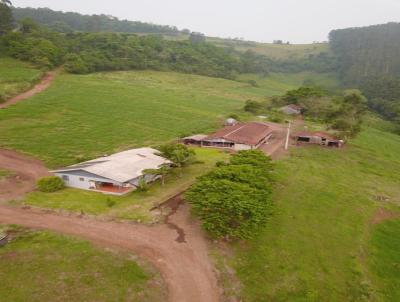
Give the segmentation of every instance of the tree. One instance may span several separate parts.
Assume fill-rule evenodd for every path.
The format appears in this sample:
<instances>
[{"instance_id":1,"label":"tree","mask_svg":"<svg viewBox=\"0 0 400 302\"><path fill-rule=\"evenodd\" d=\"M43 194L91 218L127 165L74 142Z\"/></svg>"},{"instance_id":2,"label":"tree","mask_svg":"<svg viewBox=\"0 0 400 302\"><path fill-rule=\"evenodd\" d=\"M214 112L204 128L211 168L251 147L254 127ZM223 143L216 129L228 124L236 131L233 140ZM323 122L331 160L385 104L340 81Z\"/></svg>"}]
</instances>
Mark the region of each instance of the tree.
<instances>
[{"instance_id":1,"label":"tree","mask_svg":"<svg viewBox=\"0 0 400 302\"><path fill-rule=\"evenodd\" d=\"M10 9L11 3L9 0L1 0L0 5L0 35L4 35L4 34L12 29L14 25L14 21L11 8Z\"/></svg>"},{"instance_id":2,"label":"tree","mask_svg":"<svg viewBox=\"0 0 400 302\"><path fill-rule=\"evenodd\" d=\"M156 169L147 169L143 171L143 173L161 177L161 185L164 186L166 176L170 173L171 169L172 168L168 165L162 165L160 168Z\"/></svg>"},{"instance_id":3,"label":"tree","mask_svg":"<svg viewBox=\"0 0 400 302\"><path fill-rule=\"evenodd\" d=\"M257 231L266 221L270 210L271 200L270 196L272 189L272 176L273 166L270 158L258 150L251 150L247 151L242 151L232 156L229 163L219 164L215 170L199 178L195 184L187 191L185 196L187 201L192 204L192 210L202 221L203 228L213 237L217 238L240 239L246 239L255 235Z\"/></svg>"},{"instance_id":4,"label":"tree","mask_svg":"<svg viewBox=\"0 0 400 302\"><path fill-rule=\"evenodd\" d=\"M166 158L173 162L173 165L180 168L187 165L194 160L195 156L195 152L191 149L190 149L186 146L181 144L177 144L171 143L159 147L160 153L161 156Z\"/></svg>"}]
</instances>

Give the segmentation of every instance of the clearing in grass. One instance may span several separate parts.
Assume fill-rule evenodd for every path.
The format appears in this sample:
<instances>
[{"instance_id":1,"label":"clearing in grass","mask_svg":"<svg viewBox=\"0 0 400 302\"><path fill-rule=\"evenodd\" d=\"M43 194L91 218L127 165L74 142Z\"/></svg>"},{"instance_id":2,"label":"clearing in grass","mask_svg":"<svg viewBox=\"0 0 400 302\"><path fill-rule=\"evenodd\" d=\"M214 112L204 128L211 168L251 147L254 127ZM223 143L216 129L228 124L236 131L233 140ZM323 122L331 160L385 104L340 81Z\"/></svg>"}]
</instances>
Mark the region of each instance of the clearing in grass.
<instances>
[{"instance_id":1,"label":"clearing in grass","mask_svg":"<svg viewBox=\"0 0 400 302\"><path fill-rule=\"evenodd\" d=\"M139 266L133 259L133 255L117 252L106 251L94 247L87 242L69 237L55 234L50 232L36 231L14 227L6 227L12 238L10 243L0 249L0 277L1 281L0 296L2 301L60 301L114 301L163 301L165 295L160 277L147 265L143 264Z\"/></svg>"}]
</instances>

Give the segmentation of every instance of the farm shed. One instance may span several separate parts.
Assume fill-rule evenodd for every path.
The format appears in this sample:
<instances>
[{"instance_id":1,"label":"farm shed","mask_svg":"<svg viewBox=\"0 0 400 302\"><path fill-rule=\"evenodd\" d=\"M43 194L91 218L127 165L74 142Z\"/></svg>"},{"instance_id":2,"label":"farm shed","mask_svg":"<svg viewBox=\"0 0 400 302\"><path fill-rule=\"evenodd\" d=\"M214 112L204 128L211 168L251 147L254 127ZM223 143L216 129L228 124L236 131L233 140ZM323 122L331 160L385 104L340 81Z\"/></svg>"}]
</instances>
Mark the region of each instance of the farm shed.
<instances>
[{"instance_id":1,"label":"farm shed","mask_svg":"<svg viewBox=\"0 0 400 302\"><path fill-rule=\"evenodd\" d=\"M202 140L201 145L205 147L227 148L239 151L240 150L244 150L255 149L259 147L270 139L272 135L272 130L267 124L259 122L249 122L247 123L238 123L232 126L227 126L208 136Z\"/></svg>"},{"instance_id":2,"label":"farm shed","mask_svg":"<svg viewBox=\"0 0 400 302\"><path fill-rule=\"evenodd\" d=\"M328 133L324 132L302 132L295 135L295 139L297 143L314 144L331 147L337 147L339 148L343 146L344 142Z\"/></svg>"},{"instance_id":3,"label":"farm shed","mask_svg":"<svg viewBox=\"0 0 400 302\"><path fill-rule=\"evenodd\" d=\"M122 195L134 190L138 187L142 179L147 183L155 180L159 176L151 175L146 175L143 171L147 169L157 169L164 165L172 163L168 160L156 154L160 151L150 148L140 148L126 151L88 161L52 171L54 174L64 180L66 186L76 188L117 195Z\"/></svg>"},{"instance_id":4,"label":"farm shed","mask_svg":"<svg viewBox=\"0 0 400 302\"><path fill-rule=\"evenodd\" d=\"M183 143L187 145L195 145L200 146L202 145L202 141L206 138L207 138L208 135L200 134L196 134L198 135L187 136L189 137L184 137L182 140Z\"/></svg>"},{"instance_id":5,"label":"farm shed","mask_svg":"<svg viewBox=\"0 0 400 302\"><path fill-rule=\"evenodd\" d=\"M303 108L295 104L290 104L286 106L280 108L280 112L281 111L286 114L291 115L297 115L301 114Z\"/></svg>"}]
</instances>

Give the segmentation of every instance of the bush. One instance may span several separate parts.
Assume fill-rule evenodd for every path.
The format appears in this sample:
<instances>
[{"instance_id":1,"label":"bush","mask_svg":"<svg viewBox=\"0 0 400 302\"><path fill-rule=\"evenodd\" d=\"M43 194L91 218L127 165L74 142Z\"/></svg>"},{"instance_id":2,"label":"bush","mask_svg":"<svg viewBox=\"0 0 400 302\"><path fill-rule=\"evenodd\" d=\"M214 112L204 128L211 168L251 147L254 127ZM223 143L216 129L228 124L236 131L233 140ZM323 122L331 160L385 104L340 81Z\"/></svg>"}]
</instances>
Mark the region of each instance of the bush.
<instances>
[{"instance_id":1,"label":"bush","mask_svg":"<svg viewBox=\"0 0 400 302\"><path fill-rule=\"evenodd\" d=\"M246 239L251 237L256 234L257 229L265 223L268 216L271 202L270 197L272 189L272 173L273 167L270 158L266 156L259 150L252 150L248 151L242 151L237 154L232 156L230 163L218 165L216 169L204 176L200 177L196 183L186 192L186 198L188 202L192 204L192 212L201 219L203 228L214 238L240 239Z\"/></svg>"},{"instance_id":2,"label":"bush","mask_svg":"<svg viewBox=\"0 0 400 302\"><path fill-rule=\"evenodd\" d=\"M51 176L49 177L44 177L40 179L37 183L37 185L38 189L42 192L47 192L47 193L51 192L55 192L60 190L64 188L65 186L63 180L60 178L55 176Z\"/></svg>"}]
</instances>

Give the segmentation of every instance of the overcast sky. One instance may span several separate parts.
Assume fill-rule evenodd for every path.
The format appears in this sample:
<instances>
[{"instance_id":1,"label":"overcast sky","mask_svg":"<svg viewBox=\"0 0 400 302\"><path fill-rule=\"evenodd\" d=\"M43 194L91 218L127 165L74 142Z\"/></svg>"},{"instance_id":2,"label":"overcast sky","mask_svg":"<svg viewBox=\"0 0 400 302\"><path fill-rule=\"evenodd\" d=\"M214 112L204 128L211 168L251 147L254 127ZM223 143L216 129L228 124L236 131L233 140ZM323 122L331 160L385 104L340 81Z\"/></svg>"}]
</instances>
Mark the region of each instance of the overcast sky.
<instances>
[{"instance_id":1,"label":"overcast sky","mask_svg":"<svg viewBox=\"0 0 400 302\"><path fill-rule=\"evenodd\" d=\"M288 40L294 43L304 43L327 40L328 32L333 29L400 21L400 0L141 0L116 0L110 1L88 0L11 0L14 6L21 7L48 7L55 10L72 11L87 14L109 14L124 19L143 21L166 25L174 25L181 29L187 28L193 31L198 31L210 36L229 37L242 37L248 40L267 42L277 39Z\"/></svg>"}]
</instances>

